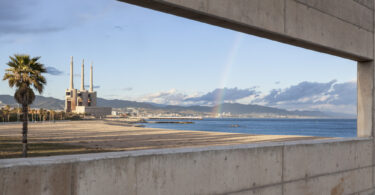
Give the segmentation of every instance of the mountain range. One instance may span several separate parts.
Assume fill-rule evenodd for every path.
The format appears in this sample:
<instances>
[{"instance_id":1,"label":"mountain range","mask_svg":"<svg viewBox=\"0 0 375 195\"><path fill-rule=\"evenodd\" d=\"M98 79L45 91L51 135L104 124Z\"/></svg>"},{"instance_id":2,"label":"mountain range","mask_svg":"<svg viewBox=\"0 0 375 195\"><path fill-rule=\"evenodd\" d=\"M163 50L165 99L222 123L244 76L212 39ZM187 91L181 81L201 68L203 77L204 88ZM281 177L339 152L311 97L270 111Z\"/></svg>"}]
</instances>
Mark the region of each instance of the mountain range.
<instances>
[{"instance_id":1,"label":"mountain range","mask_svg":"<svg viewBox=\"0 0 375 195\"><path fill-rule=\"evenodd\" d=\"M297 110L293 111L282 109L264 106L257 105L233 103L224 103L219 105L220 111L237 115L244 115L248 114L250 115L265 114L275 116L292 116L311 117L334 118L356 118L356 116L352 115L337 113L332 113L317 111L299 111ZM152 103L131 101L125 100L109 100L101 98L97 98L97 105L100 106L116 108L139 108L151 110L159 110L171 112L180 112L189 111L201 113L211 113L215 107L207 106L187 106L165 105ZM64 110L64 100L57 99L52 97L37 96L34 102L31 106L31 108L39 108L59 110ZM0 95L0 105L6 105L17 106L17 104L13 97L9 95Z\"/></svg>"}]
</instances>

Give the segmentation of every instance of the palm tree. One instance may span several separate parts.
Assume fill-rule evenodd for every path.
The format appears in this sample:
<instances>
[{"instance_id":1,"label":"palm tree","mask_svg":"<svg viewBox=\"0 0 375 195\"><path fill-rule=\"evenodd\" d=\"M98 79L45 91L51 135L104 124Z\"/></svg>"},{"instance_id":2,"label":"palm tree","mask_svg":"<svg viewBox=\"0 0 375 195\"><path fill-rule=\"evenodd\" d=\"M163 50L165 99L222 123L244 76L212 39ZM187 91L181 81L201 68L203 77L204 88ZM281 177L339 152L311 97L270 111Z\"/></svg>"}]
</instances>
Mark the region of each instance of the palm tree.
<instances>
[{"instance_id":1,"label":"palm tree","mask_svg":"<svg viewBox=\"0 0 375 195\"><path fill-rule=\"evenodd\" d=\"M11 109L9 105L6 105L4 108L4 112L7 117L7 122L10 122L10 109Z\"/></svg>"},{"instance_id":2,"label":"palm tree","mask_svg":"<svg viewBox=\"0 0 375 195\"><path fill-rule=\"evenodd\" d=\"M31 114L32 120L30 121L35 122L35 120L34 116L35 110L33 109L31 110Z\"/></svg>"},{"instance_id":3,"label":"palm tree","mask_svg":"<svg viewBox=\"0 0 375 195\"><path fill-rule=\"evenodd\" d=\"M41 108L39 110L39 117L41 122L43 122L44 116L44 110L45 109Z\"/></svg>"},{"instance_id":4,"label":"palm tree","mask_svg":"<svg viewBox=\"0 0 375 195\"><path fill-rule=\"evenodd\" d=\"M32 58L28 55L14 55L14 57L10 56L10 61L6 64L10 67L6 71L4 75L3 80L8 80L9 85L11 88L15 87L16 91L14 95L15 100L22 105L23 119L22 135L22 139L23 151L22 153L23 157L27 157L27 142L28 120L28 107L35 99L35 95L33 90L31 87L35 89L41 94L46 83L46 78L41 74L46 72L45 66L37 61L41 58L37 57Z\"/></svg>"},{"instance_id":5,"label":"palm tree","mask_svg":"<svg viewBox=\"0 0 375 195\"><path fill-rule=\"evenodd\" d=\"M0 112L2 119L2 121L5 122L4 120L5 116L4 112L4 108L2 108L1 107Z\"/></svg>"}]
</instances>

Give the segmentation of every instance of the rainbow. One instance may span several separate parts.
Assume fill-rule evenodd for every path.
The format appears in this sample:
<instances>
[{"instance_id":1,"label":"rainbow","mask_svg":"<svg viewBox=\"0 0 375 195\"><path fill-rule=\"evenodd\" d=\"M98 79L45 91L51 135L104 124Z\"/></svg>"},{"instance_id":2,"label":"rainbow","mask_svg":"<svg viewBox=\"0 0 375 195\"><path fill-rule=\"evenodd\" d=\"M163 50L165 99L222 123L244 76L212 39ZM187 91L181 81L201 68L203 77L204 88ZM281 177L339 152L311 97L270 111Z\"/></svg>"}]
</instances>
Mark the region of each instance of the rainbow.
<instances>
[{"instance_id":1,"label":"rainbow","mask_svg":"<svg viewBox=\"0 0 375 195\"><path fill-rule=\"evenodd\" d=\"M236 33L236 34L228 55L227 58L226 62L223 66L222 74L221 77L219 85L219 92L218 92L214 102L214 106L212 111L212 115L215 117L222 112L222 103L224 102L225 92L226 88L225 87L226 84L232 68L236 61L237 55L241 45L244 35L243 33Z\"/></svg>"}]
</instances>

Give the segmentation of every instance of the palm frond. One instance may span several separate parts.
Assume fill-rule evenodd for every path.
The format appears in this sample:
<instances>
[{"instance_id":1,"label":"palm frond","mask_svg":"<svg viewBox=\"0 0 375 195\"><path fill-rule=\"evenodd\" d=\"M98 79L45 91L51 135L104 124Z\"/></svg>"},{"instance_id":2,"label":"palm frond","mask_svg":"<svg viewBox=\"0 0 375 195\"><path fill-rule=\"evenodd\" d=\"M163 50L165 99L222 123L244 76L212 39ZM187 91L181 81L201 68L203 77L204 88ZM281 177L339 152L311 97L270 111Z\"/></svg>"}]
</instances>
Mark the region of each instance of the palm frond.
<instances>
[{"instance_id":1,"label":"palm frond","mask_svg":"<svg viewBox=\"0 0 375 195\"><path fill-rule=\"evenodd\" d=\"M4 75L3 80L8 80L9 87L16 87L17 89L15 94L15 98L19 103L28 105L32 103L35 99L35 95L31 87L32 87L40 93L42 93L45 85L46 85L46 80L42 73L47 73L46 69L43 64L38 62L41 57L34 57L32 58L28 55L21 54L17 54L13 56L9 56L10 60L7 64L9 68L5 70L5 74Z\"/></svg>"}]
</instances>

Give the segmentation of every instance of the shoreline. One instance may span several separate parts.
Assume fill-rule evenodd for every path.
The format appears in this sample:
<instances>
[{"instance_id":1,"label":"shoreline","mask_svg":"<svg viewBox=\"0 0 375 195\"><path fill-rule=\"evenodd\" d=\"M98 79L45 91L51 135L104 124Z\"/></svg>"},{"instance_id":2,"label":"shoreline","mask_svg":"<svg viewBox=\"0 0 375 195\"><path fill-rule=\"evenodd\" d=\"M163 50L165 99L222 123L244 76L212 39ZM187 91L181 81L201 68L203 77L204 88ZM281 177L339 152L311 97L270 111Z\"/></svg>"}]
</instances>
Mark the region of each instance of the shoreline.
<instances>
[{"instance_id":1,"label":"shoreline","mask_svg":"<svg viewBox=\"0 0 375 195\"><path fill-rule=\"evenodd\" d=\"M29 144L58 144L76 146L82 150L77 153L99 152L116 151L125 151L150 149L173 148L196 147L223 145L232 145L263 142L279 142L300 140L323 139L332 139L319 137L305 136L271 135L255 135L236 133L215 132L191 130L177 130L142 127L137 127L117 125L109 125L102 121L68 121L56 123L34 123L29 125ZM4 147L6 144L6 138L18 138L11 143L21 144L21 124L12 124L10 125L0 125L0 148L0 155L9 155L19 151L5 151ZM59 148L55 148L50 150L38 151L40 155L53 153L53 155L64 154L68 154L75 150L59 150Z\"/></svg>"}]
</instances>

